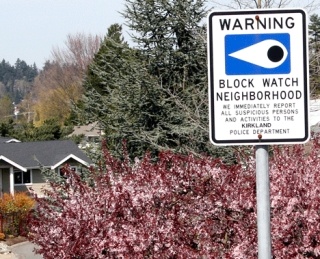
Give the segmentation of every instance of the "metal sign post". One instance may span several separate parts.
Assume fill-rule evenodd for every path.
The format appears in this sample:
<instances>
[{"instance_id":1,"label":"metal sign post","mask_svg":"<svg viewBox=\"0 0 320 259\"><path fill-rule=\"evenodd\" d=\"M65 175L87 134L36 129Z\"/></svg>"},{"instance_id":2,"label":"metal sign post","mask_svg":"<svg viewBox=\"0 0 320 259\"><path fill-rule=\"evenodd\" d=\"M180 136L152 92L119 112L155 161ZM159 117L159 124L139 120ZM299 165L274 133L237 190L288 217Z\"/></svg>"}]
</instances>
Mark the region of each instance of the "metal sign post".
<instances>
[{"instance_id":1,"label":"metal sign post","mask_svg":"<svg viewBox=\"0 0 320 259\"><path fill-rule=\"evenodd\" d=\"M262 259L262 258L271 259L272 252L271 251L271 231L270 208L270 189L269 166L269 161L268 146L256 146L256 190L257 204L257 219L258 241L258 257ZM258 0L258 8L261 9L261 0Z\"/></svg>"},{"instance_id":2,"label":"metal sign post","mask_svg":"<svg viewBox=\"0 0 320 259\"><path fill-rule=\"evenodd\" d=\"M263 145L259 146L256 146L256 180L257 214L258 240L258 259L271 259L271 232L270 209L270 194L269 165L268 158L269 158L267 145Z\"/></svg>"}]
</instances>

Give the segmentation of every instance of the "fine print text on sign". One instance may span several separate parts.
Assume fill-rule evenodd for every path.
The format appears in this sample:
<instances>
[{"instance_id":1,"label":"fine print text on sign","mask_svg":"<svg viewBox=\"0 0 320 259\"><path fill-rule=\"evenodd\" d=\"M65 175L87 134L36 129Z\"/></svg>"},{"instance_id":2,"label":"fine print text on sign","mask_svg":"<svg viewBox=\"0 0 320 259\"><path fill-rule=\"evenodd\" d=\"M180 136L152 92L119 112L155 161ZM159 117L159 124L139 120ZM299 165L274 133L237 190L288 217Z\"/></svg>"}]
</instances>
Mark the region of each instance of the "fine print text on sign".
<instances>
[{"instance_id":1,"label":"fine print text on sign","mask_svg":"<svg viewBox=\"0 0 320 259\"><path fill-rule=\"evenodd\" d=\"M210 114L210 140L217 145L240 145L305 143L309 138L308 107L309 101L307 31L306 13L301 9L268 9L260 10L213 12L208 15L209 92Z\"/></svg>"}]
</instances>

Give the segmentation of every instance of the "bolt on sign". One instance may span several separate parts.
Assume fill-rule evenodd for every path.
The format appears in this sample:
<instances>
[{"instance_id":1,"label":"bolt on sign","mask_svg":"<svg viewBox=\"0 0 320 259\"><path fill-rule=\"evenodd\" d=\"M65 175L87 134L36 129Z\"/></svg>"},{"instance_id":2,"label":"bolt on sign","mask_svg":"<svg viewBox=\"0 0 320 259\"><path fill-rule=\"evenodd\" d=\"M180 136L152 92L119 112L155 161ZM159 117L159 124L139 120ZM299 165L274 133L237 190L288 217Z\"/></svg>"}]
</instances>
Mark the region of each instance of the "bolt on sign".
<instances>
[{"instance_id":1,"label":"bolt on sign","mask_svg":"<svg viewBox=\"0 0 320 259\"><path fill-rule=\"evenodd\" d=\"M210 141L216 145L241 145L294 144L307 142L310 135L308 116L309 88L307 29L307 15L303 9L260 9L258 10L223 11L212 11L208 16L208 58L210 121Z\"/></svg>"}]
</instances>

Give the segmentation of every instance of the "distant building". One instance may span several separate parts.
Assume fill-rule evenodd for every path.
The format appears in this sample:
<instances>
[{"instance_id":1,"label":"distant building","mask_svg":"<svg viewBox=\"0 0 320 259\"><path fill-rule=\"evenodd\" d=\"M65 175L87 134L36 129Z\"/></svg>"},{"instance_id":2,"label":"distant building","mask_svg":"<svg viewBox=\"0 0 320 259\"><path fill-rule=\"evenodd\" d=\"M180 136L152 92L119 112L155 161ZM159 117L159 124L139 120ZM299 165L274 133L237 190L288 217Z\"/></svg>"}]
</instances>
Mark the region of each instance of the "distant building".
<instances>
[{"instance_id":1,"label":"distant building","mask_svg":"<svg viewBox=\"0 0 320 259\"><path fill-rule=\"evenodd\" d=\"M79 136L83 136L83 138L79 146L81 148L85 148L92 145L92 144L99 143L101 142L101 138L104 134L98 122L93 122L95 123L87 124L89 125L74 126L73 131L68 137Z\"/></svg>"}]
</instances>

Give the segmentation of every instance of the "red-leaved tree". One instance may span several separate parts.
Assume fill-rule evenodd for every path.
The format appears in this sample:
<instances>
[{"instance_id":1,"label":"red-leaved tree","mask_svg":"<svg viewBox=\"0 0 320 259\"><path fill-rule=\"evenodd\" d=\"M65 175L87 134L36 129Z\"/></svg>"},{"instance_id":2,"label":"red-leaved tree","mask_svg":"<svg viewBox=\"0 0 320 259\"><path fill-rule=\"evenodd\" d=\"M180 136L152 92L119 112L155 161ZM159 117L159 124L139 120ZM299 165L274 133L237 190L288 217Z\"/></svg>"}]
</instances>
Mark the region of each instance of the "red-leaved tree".
<instances>
[{"instance_id":1,"label":"red-leaved tree","mask_svg":"<svg viewBox=\"0 0 320 259\"><path fill-rule=\"evenodd\" d=\"M61 183L51 182L51 190L47 192L47 198L37 199L38 205L30 221L30 239L39 246L38 252L48 258L257 258L256 196L255 183L255 161L253 157L247 157L236 165L225 165L220 161L206 157L200 158L178 155L167 152L161 153L155 163L147 154L143 159L131 163L128 159L118 160L111 156L108 151L104 150L104 158L99 167L91 172L91 181L83 180L71 170L66 170L67 179ZM273 253L276 258L319 258L320 254L320 201L320 180L318 172L320 166L317 160L319 153L319 138L315 137L310 151L306 153L304 145L273 147L270 160L272 243Z\"/></svg>"}]
</instances>

